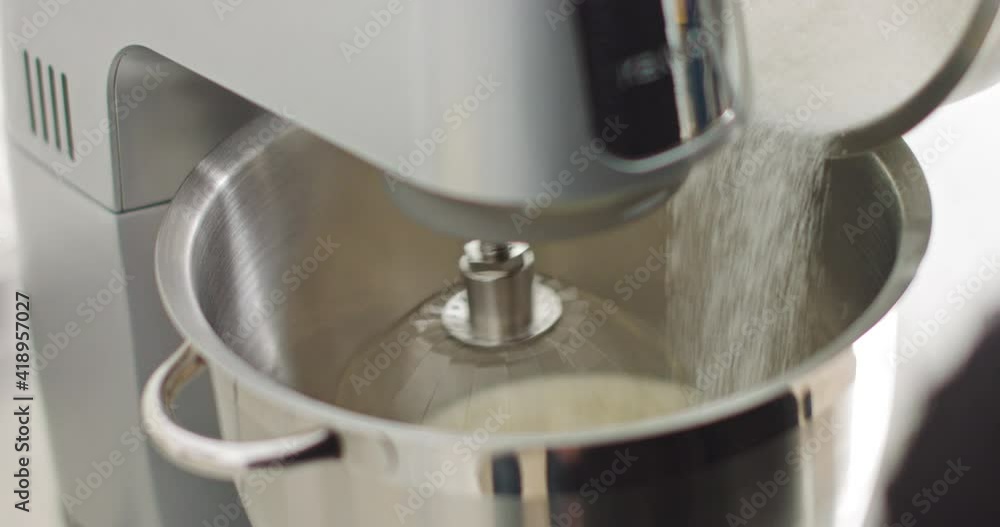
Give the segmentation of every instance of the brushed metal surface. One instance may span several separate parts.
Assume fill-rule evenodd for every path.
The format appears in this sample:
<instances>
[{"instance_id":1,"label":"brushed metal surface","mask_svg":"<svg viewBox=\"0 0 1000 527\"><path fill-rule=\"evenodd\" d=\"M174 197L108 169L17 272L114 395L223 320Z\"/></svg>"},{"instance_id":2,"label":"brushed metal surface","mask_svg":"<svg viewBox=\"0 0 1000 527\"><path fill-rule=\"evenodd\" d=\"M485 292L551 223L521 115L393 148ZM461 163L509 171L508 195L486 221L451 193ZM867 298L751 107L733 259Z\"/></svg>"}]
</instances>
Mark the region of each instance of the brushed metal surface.
<instances>
[{"instance_id":1,"label":"brushed metal surface","mask_svg":"<svg viewBox=\"0 0 1000 527\"><path fill-rule=\"evenodd\" d=\"M273 141L249 151L236 146L267 122L261 119L235 135L202 163L172 203L157 245L157 262L161 291L171 318L209 365L216 388L224 439L265 440L319 428L335 435L341 448L339 459L284 466L247 504L254 525L392 525L429 475L449 466L453 472L405 518L407 523L435 525L547 525L563 513L580 512L590 525L662 525L665 519L698 525L728 525L726 513L735 511L781 469L789 482L755 517L772 525L832 525L844 512L844 496L873 477L878 464L853 465L849 437L863 432L853 428L851 401L857 363L870 353L890 352L894 346L894 306L909 283L927 245L931 220L927 188L911 152L898 140L869 155L831 161L830 198L817 260L830 277L808 305L816 347L799 350L789 371L765 383L678 414L606 430L536 436L494 435L461 463L454 463L452 448L464 437L363 415L330 406L341 373L358 349L452 279L461 244L410 222L388 201L372 167L302 130L292 126ZM612 298L614 282L666 236L655 215L614 231L572 241L535 245L539 270ZM903 205L873 221L873 233L851 244L840 228L879 192L891 191ZM603 473L624 451L641 458L594 502L581 498L581 486ZM646 287L624 308L629 315L662 325L663 288ZM261 470L233 473L241 488L248 489ZM600 263L584 264L593 253L605 255ZM871 442L881 444L885 435L872 433ZM792 464L790 454L811 452Z\"/></svg>"}]
</instances>

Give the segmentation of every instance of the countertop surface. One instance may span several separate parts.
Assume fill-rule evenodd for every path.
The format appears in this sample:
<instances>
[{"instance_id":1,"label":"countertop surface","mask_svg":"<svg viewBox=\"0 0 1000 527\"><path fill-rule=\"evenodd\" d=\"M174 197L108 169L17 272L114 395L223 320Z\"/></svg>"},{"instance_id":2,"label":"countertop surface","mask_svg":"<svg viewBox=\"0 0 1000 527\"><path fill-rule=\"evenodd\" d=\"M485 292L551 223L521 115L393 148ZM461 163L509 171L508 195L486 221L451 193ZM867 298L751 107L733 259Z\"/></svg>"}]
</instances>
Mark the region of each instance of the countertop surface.
<instances>
[{"instance_id":1,"label":"countertop surface","mask_svg":"<svg viewBox=\"0 0 1000 527\"><path fill-rule=\"evenodd\" d=\"M1000 194L1000 147L997 142L996 116L1000 116L1000 87L940 109L905 137L923 164L934 203L934 225L930 249L916 280L900 304L900 351L891 432L887 451L890 461L901 453L921 405L934 386L946 379L966 358L987 320L1000 310ZM0 510L0 525L35 527L62 527L58 521L59 496L53 484L44 415L44 401L38 402L33 428L33 510L28 517L11 509L8 496ZM16 266L18 241L15 236L10 193L7 181L6 142L0 143L0 292L6 298L12 298L18 283ZM0 372L12 371L12 353L0 353ZM0 342L12 342L11 324L1 324ZM0 459L3 467L11 467L12 448L4 447ZM11 319L11 302L0 302L0 317ZM11 419L2 419L2 437L12 438ZM891 462L883 472L883 479L891 473ZM10 387L4 387L4 396L11 396Z\"/></svg>"}]
</instances>

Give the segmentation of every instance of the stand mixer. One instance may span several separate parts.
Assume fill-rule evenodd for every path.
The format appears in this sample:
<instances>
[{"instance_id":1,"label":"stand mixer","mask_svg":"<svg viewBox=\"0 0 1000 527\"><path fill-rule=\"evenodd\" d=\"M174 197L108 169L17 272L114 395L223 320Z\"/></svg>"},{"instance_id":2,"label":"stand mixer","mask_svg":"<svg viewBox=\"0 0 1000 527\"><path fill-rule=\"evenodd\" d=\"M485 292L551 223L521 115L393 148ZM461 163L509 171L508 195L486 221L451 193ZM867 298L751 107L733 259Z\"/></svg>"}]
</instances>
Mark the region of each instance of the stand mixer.
<instances>
[{"instance_id":1,"label":"stand mixer","mask_svg":"<svg viewBox=\"0 0 1000 527\"><path fill-rule=\"evenodd\" d=\"M216 504L235 501L231 487L192 479L153 454L145 434L122 435L138 428L139 387L178 340L155 294L152 263L154 234L179 184L209 151L264 108L292 120L386 171L393 200L419 220L461 237L499 242L571 236L635 218L682 182L688 164L732 133L745 100L739 30L733 15L706 32L701 20L720 20L721 1L672 6L640 1L626 10L606 1L578 7L578 15L555 31L545 20L545 11L559 12L558 3L473 5L455 0L430 4L393 3L383 9L302 1L253 6L232 2L171 2L114 0L92 5L13 2L4 5L5 32L13 37L4 55L10 137L16 146L12 163L21 226L46 226L45 233L25 231L24 281L38 303L36 346L47 349L42 376L63 492L72 499L66 514L72 525L192 525L215 514ZM128 461L97 490L77 487L93 470L91 459L106 459L112 451L128 452ZM128 277L128 289L91 314L75 308L106 285L113 271ZM558 198L520 232L509 216L523 213L524 201L560 187ZM216 428L211 404L185 404L181 419L209 434ZM589 145L592 165L574 184L560 178L572 152ZM88 393L90 411L56 402ZM102 390L78 374L100 364ZM67 323L79 324L81 332L64 338ZM677 56L659 54L669 39ZM203 386L191 400L209 397ZM521 295L530 275L520 275ZM488 309L521 309L498 303ZM444 144L436 130L448 131Z\"/></svg>"},{"instance_id":2,"label":"stand mixer","mask_svg":"<svg viewBox=\"0 0 1000 527\"><path fill-rule=\"evenodd\" d=\"M459 270L464 284L417 306L434 307L433 324L460 352L495 359L512 349L523 351L579 321L583 312L567 309L567 286L556 277L536 272L535 243L579 237L642 218L676 193L693 164L729 139L746 117L749 98L746 50L738 10L729 2L622 2L590 0L567 8L565 2L477 4L453 0L418 5L392 1L383 8L295 0L258 6L228 0L210 3L111 0L87 6L55 1L4 5L6 33L16 37L4 51L10 141L16 145L12 165L25 241L25 282L38 304L34 339L45 360L41 373L68 523L80 526L189 526L218 515L219 504L240 503L232 485L208 482L182 472L155 453L139 422L141 387L181 340L162 309L153 272L153 241L181 182L221 143L264 114L276 117L228 148L235 154L253 153L294 128L344 150L377 171L392 203L415 221L465 243L440 266ZM206 436L219 435L209 387L203 383L179 401L178 420ZM85 484L93 463L115 452L126 452L126 462L96 490ZM128 280L126 291L90 311L77 308L102 291L117 271ZM638 361L629 368L669 371L673 366ZM100 382L79 374L100 367ZM600 306L604 300L595 294L585 305ZM420 413L398 419L419 423ZM87 393L87 409L74 403Z\"/></svg>"}]
</instances>

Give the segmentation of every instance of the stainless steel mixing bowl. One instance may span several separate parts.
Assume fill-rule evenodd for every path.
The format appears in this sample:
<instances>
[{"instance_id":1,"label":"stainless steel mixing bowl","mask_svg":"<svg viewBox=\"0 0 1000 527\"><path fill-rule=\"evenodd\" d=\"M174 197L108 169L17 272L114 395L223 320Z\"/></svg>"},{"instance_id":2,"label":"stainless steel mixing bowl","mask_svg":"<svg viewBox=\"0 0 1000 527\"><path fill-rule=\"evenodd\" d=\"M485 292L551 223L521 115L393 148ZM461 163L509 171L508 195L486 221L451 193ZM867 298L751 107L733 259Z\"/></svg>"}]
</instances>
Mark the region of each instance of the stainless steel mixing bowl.
<instances>
[{"instance_id":1,"label":"stainless steel mixing bowl","mask_svg":"<svg viewBox=\"0 0 1000 527\"><path fill-rule=\"evenodd\" d=\"M465 435L356 413L330 404L355 353L454 278L462 240L449 239L410 222L390 203L379 172L307 132L271 116L261 116L216 149L188 178L170 208L157 243L157 276L168 313L188 342L153 375L144 394L143 411L151 437L170 460L204 476L236 480L252 521L257 527L341 525L524 526L594 526L731 525L735 517L770 526L828 525L852 511L862 510L882 443L892 377L888 358L896 348L894 307L911 280L929 239L930 204L922 173L908 148L899 139L866 155L831 161L827 210L814 259L826 278L806 306L808 323L801 328L814 344L792 351L788 369L765 381L675 414L598 430L532 435L496 434L493 422ZM648 260L649 250L670 237L659 214L588 238L536 246L538 271L618 302L622 312L662 331L665 322L663 277L655 275L626 302L615 289L616 282ZM185 383L204 368L211 372L223 439L199 437L172 420L170 406ZM220 513L233 510L233 504L220 504ZM853 237L847 225L864 230Z\"/></svg>"}]
</instances>

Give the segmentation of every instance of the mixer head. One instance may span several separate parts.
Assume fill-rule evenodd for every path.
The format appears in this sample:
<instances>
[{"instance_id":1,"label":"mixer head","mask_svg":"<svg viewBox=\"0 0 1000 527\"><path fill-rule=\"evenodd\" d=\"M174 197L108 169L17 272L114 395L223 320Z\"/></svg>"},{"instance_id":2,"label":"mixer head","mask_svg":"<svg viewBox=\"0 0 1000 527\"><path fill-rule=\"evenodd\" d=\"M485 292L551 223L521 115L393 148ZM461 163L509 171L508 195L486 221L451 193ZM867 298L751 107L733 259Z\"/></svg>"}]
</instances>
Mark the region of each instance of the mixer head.
<instances>
[{"instance_id":1,"label":"mixer head","mask_svg":"<svg viewBox=\"0 0 1000 527\"><path fill-rule=\"evenodd\" d=\"M679 189L694 162L726 142L745 116L748 99L747 59L739 5L725 0L698 0L691 2L663 2L659 0L590 0L571 4L560 2L492 4L490 16L461 23L474 25L467 32L481 32L480 38L461 41L463 48L457 52L453 41L444 49L442 36L431 78L437 78L433 102L473 100L459 126L442 131L441 140L419 139L410 155L400 157L395 173L386 178L392 200L411 216L437 230L464 239L539 241L571 237L627 222L655 208ZM484 71L497 73L487 90L481 82L471 100L461 79L477 78ZM496 40L497 24L507 24L519 37Z\"/></svg>"}]
</instances>

